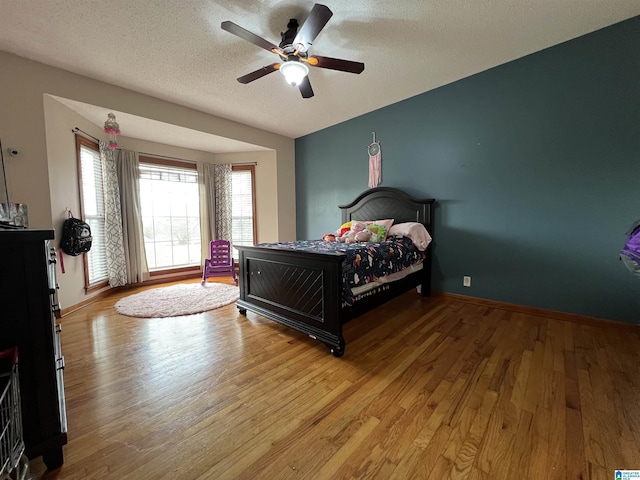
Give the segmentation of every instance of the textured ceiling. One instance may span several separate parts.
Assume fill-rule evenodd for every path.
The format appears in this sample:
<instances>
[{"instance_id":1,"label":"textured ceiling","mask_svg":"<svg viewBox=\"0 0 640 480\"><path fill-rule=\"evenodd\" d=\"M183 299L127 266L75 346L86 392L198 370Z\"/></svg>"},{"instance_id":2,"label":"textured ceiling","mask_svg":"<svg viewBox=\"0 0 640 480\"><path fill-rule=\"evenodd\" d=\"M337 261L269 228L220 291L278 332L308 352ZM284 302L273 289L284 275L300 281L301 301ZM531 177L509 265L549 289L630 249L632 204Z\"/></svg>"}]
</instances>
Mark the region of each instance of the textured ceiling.
<instances>
[{"instance_id":1,"label":"textured ceiling","mask_svg":"<svg viewBox=\"0 0 640 480\"><path fill-rule=\"evenodd\" d=\"M290 17L303 21L315 2L290 0L189 0L118 0L102 1L76 0L0 0L0 49L14 54L292 138L302 136L545 48L640 14L640 0L328 0L324 2L334 14L309 51L313 54L365 62L365 71L357 75L312 67L309 76L316 96L306 100L276 72L243 86L235 78L277 61L278 57L219 28L222 21L230 20L277 45ZM135 127L137 137L154 141L152 128ZM91 107L83 107L86 116Z\"/></svg>"}]
</instances>

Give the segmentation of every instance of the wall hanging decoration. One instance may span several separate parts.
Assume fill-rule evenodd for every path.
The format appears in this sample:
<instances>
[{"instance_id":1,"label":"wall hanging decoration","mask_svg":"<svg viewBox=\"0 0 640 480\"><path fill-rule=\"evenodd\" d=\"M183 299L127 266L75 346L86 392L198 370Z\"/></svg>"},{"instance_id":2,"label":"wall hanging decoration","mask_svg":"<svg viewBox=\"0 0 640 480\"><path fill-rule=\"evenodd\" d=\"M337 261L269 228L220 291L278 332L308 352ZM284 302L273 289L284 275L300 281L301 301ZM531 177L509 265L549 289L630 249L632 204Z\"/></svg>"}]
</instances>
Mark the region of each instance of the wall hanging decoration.
<instances>
[{"instance_id":1,"label":"wall hanging decoration","mask_svg":"<svg viewBox=\"0 0 640 480\"><path fill-rule=\"evenodd\" d=\"M113 113L109 113L104 125L104 131L109 135L109 139L108 146L113 149L119 148L117 141L117 135L121 135L120 134L119 124L117 123L115 115Z\"/></svg>"},{"instance_id":2,"label":"wall hanging decoration","mask_svg":"<svg viewBox=\"0 0 640 480\"><path fill-rule=\"evenodd\" d=\"M373 141L367 148L369 156L369 180L368 184L369 188L373 188L378 186L381 181L381 155L380 142L376 140L375 132L372 132L373 137Z\"/></svg>"}]
</instances>

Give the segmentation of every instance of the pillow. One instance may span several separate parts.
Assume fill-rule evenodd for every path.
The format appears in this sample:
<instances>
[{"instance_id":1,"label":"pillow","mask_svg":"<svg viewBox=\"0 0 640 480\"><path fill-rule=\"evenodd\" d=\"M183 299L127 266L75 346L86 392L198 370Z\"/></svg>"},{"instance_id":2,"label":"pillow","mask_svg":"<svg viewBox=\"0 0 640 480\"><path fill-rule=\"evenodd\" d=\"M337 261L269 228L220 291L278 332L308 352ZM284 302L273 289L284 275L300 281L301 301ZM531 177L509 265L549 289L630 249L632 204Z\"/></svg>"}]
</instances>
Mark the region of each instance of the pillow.
<instances>
[{"instance_id":1,"label":"pillow","mask_svg":"<svg viewBox=\"0 0 640 480\"><path fill-rule=\"evenodd\" d=\"M386 240L386 236L388 236L388 233L394 222L394 219L386 219L382 220L376 220L370 223L386 226L386 233L385 238L384 238L379 241L383 241Z\"/></svg>"},{"instance_id":2,"label":"pillow","mask_svg":"<svg viewBox=\"0 0 640 480\"><path fill-rule=\"evenodd\" d=\"M407 222L405 223L395 224L389 229L388 236L406 236L410 238L418 250L425 251L432 239L423 224L416 222Z\"/></svg>"}]
</instances>

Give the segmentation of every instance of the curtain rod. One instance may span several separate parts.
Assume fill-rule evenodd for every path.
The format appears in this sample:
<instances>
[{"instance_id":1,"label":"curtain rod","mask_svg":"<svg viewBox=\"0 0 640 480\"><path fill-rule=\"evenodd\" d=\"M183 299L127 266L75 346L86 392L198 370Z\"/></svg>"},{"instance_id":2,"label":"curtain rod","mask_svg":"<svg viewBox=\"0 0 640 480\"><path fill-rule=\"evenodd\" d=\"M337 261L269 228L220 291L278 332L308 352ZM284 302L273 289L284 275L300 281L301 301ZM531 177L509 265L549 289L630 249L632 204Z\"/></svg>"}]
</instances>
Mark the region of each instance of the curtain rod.
<instances>
[{"instance_id":1,"label":"curtain rod","mask_svg":"<svg viewBox=\"0 0 640 480\"><path fill-rule=\"evenodd\" d=\"M97 142L99 143L100 141L99 139L88 133L82 130L77 127L74 127L71 131L74 133L80 132L89 137L93 139Z\"/></svg>"},{"instance_id":2,"label":"curtain rod","mask_svg":"<svg viewBox=\"0 0 640 480\"><path fill-rule=\"evenodd\" d=\"M181 161L191 163L197 163L196 161L170 156L146 152L137 152L141 155L164 158L169 159ZM99 139L86 132L82 130L77 127L74 127L71 132L75 133L80 132L95 140L98 144L100 141ZM248 165L252 165L256 166L258 162L248 162L246 163L236 163L232 164L241 166Z\"/></svg>"},{"instance_id":3,"label":"curtain rod","mask_svg":"<svg viewBox=\"0 0 640 480\"><path fill-rule=\"evenodd\" d=\"M144 152L139 152L139 155L147 156L164 158L169 159L181 161L195 164L198 163L197 161L185 159L177 157L163 155L159 154ZM233 163L230 165L244 166L248 165L252 165L256 166L258 162L248 162L244 163Z\"/></svg>"},{"instance_id":4,"label":"curtain rod","mask_svg":"<svg viewBox=\"0 0 640 480\"><path fill-rule=\"evenodd\" d=\"M256 166L259 164L256 162L245 162L243 163L233 163L230 165L235 166L247 166L251 165Z\"/></svg>"},{"instance_id":5,"label":"curtain rod","mask_svg":"<svg viewBox=\"0 0 640 480\"><path fill-rule=\"evenodd\" d=\"M144 152L138 152L139 155L147 156L156 157L175 160L196 164L197 162L193 160L190 160L177 157L163 155L159 154Z\"/></svg>"}]
</instances>

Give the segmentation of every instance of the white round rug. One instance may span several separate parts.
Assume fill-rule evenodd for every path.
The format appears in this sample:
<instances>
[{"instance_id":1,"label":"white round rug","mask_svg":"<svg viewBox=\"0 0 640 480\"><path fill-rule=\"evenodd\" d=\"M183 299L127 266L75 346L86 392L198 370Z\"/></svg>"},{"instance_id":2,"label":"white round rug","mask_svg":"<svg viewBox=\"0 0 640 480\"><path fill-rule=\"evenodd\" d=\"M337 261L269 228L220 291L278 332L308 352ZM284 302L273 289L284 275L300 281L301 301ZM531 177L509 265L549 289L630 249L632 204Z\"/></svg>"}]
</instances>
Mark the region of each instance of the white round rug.
<instances>
[{"instance_id":1,"label":"white round rug","mask_svg":"<svg viewBox=\"0 0 640 480\"><path fill-rule=\"evenodd\" d=\"M211 282L204 285L199 283L187 284L180 284L152 289L131 295L116 302L115 308L118 313L129 316L150 318L155 317L168 317L193 314L215 309L234 302L239 298L239 288L233 285Z\"/></svg>"}]
</instances>

